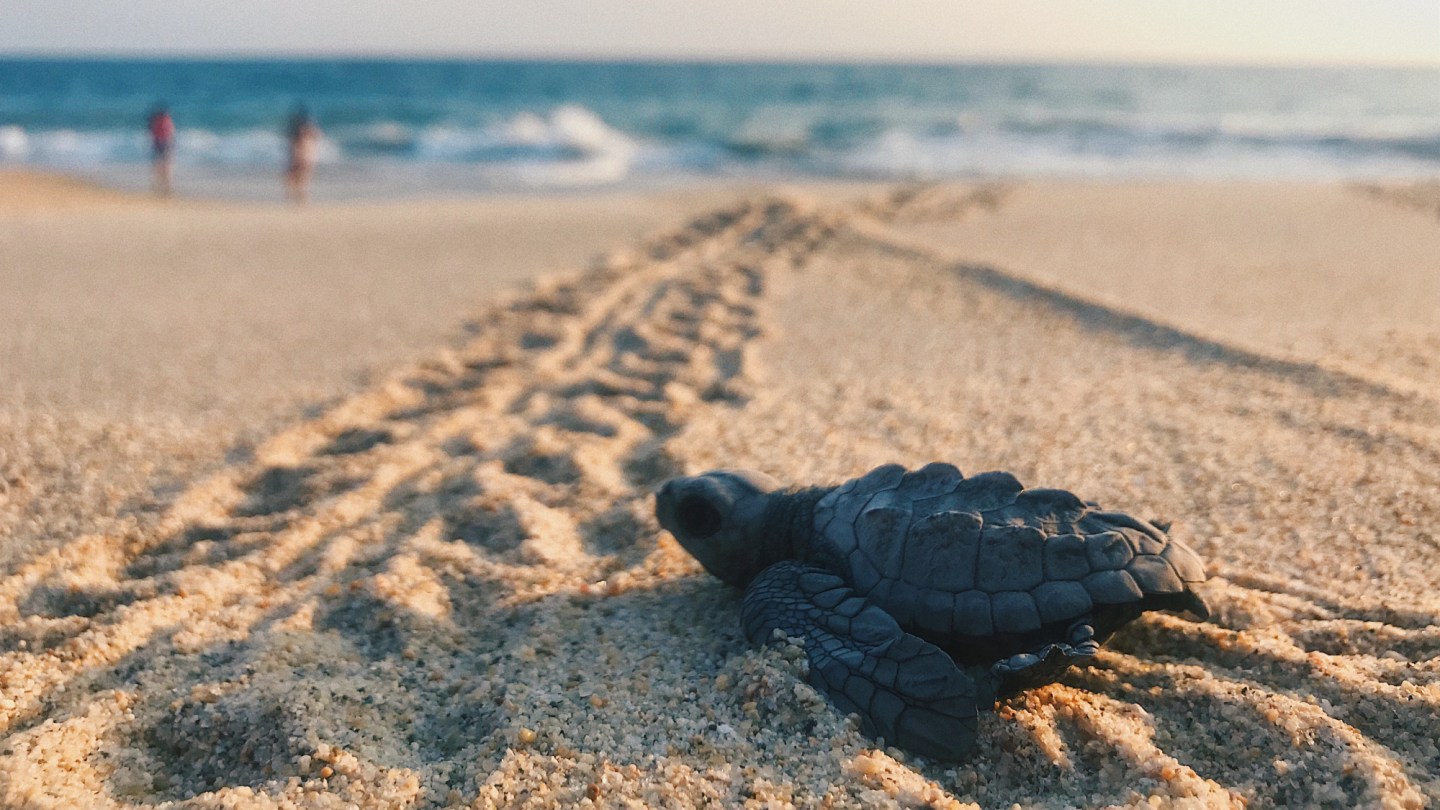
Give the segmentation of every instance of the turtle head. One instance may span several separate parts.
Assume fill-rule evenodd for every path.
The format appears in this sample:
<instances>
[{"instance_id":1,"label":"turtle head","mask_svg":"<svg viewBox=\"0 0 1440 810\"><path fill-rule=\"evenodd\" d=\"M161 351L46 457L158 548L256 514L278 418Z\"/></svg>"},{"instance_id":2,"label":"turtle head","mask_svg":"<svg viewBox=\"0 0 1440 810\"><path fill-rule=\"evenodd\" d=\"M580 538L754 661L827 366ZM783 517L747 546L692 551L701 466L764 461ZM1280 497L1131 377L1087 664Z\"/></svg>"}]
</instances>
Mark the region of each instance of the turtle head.
<instances>
[{"instance_id":1,"label":"turtle head","mask_svg":"<svg viewBox=\"0 0 1440 810\"><path fill-rule=\"evenodd\" d=\"M656 513L659 523L712 574L732 585L743 587L759 572L782 556L788 539L783 528L767 526L767 509L781 485L767 475L751 471L719 470L692 477L675 478L664 484L656 493Z\"/></svg>"}]
</instances>

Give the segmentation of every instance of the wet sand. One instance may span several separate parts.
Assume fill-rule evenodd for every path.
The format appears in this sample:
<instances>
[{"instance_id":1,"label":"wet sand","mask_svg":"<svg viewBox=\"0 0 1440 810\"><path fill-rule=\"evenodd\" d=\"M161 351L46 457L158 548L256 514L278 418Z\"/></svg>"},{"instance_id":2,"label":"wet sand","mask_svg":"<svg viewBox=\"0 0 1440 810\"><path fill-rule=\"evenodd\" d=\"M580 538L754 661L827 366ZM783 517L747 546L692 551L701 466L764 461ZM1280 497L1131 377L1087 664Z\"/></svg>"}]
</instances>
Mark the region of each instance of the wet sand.
<instances>
[{"instance_id":1,"label":"wet sand","mask_svg":"<svg viewBox=\"0 0 1440 810\"><path fill-rule=\"evenodd\" d=\"M1027 184L856 191L820 188L726 204L676 227L498 298L529 274L456 276L444 302L407 297L395 309L437 324L390 354L319 342L289 381L243 363L213 380L200 361L176 360L189 385L269 388L302 403L304 368L376 369L333 382L307 414L240 392L205 423L239 436L236 420L269 412L264 432L227 458L157 441L141 426L174 387L152 378L153 396L124 376L99 386L109 433L14 428L30 480L8 488L4 510L57 547L16 557L0 584L0 804L7 806L381 807L716 806L1425 806L1440 802L1440 386L1427 363L1440 335L1440 224L1422 207L1339 186ZM668 476L722 466L752 466L793 482L838 482L889 460L915 465L937 458L972 472L1007 468L1031 486L1063 486L1109 506L1186 523L1207 563L1211 623L1151 613L1112 638L1093 665L1005 702L983 720L975 758L957 767L876 748L805 683L795 649L750 649L737 628L738 593L708 578L653 522L649 492ZM61 385L7 406L12 419L74 419L86 399ZM64 516L29 494L65 475L119 492L112 506L77 498ZM229 315L238 333L216 356L312 344L242 332L247 318L290 324L298 314L251 312ZM129 449L118 466L59 473L89 442ZM314 214L316 239L358 216L371 231L388 217L343 207ZM121 255L147 232L139 225L109 232ZM180 397L173 419L194 426L197 410Z\"/></svg>"}]
</instances>

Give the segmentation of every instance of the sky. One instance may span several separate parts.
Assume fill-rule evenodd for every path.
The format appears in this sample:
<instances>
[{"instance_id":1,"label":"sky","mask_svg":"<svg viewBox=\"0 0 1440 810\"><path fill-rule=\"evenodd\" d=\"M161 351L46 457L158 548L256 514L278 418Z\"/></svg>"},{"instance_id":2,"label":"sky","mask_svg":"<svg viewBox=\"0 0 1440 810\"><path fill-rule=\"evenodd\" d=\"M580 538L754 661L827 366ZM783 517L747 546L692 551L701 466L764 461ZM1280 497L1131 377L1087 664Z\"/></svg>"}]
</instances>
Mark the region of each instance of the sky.
<instances>
[{"instance_id":1,"label":"sky","mask_svg":"<svg viewBox=\"0 0 1440 810\"><path fill-rule=\"evenodd\" d=\"M1440 66L1440 0L398 0L0 0L0 54L288 55L499 56L610 58L768 59L944 61L1102 61L1421 65Z\"/></svg>"}]
</instances>

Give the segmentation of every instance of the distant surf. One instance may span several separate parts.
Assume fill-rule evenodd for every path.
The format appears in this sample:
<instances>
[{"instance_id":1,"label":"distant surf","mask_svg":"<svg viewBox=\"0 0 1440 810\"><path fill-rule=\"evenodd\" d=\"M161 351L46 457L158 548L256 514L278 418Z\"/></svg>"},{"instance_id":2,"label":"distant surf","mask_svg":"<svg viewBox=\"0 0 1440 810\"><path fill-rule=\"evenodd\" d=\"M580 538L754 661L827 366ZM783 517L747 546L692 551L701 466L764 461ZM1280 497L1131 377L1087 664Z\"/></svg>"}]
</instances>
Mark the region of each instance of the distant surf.
<instances>
[{"instance_id":1,"label":"distant surf","mask_svg":"<svg viewBox=\"0 0 1440 810\"><path fill-rule=\"evenodd\" d=\"M170 106L178 124L177 156L183 182L211 182L223 194L226 180L272 172L284 159L283 118L301 100L315 112L325 133L320 166L358 197L403 191L526 188L578 188L701 176L766 178L792 176L919 180L1005 175L1327 179L1435 176L1440 168L1440 70L1059 65L853 65L416 61L93 61L0 59L0 163L49 167L143 185L148 146L142 125L145 112L159 101Z\"/></svg>"}]
</instances>

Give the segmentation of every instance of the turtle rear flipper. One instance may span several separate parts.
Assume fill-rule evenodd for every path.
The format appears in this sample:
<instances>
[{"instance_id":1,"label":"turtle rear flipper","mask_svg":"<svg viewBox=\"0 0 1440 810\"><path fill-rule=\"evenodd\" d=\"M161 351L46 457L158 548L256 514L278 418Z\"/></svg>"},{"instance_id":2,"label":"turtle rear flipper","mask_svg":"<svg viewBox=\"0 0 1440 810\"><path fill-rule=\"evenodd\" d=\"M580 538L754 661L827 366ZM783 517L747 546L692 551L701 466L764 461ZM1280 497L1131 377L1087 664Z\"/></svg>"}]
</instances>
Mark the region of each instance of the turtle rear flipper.
<instances>
[{"instance_id":1,"label":"turtle rear flipper","mask_svg":"<svg viewBox=\"0 0 1440 810\"><path fill-rule=\"evenodd\" d=\"M1188 612L1201 621L1209 621L1211 614L1211 609L1201 593L1188 587L1183 592L1170 596L1170 603L1164 608L1177 612Z\"/></svg>"},{"instance_id":2,"label":"turtle rear flipper","mask_svg":"<svg viewBox=\"0 0 1440 810\"><path fill-rule=\"evenodd\" d=\"M866 733L933 759L953 761L963 758L974 747L979 711L992 709L998 678L983 667L959 668L943 650L902 630L892 616L854 592L839 575L786 560L766 568L749 586L742 606L742 623L751 643L771 642L777 629L786 636L802 639L810 664L810 682L828 695L842 711L858 713Z\"/></svg>"}]
</instances>

